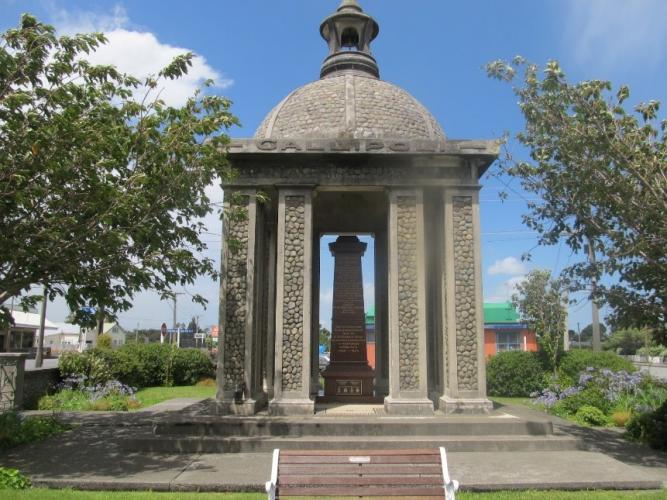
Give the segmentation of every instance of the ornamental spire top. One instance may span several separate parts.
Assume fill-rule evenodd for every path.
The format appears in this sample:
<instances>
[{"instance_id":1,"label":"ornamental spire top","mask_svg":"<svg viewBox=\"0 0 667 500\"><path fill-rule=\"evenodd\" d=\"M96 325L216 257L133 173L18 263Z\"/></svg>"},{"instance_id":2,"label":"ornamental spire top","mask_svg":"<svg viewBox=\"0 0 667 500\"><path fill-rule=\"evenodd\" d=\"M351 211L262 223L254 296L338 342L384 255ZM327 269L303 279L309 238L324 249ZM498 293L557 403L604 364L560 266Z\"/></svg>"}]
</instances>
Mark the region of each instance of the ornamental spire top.
<instances>
[{"instance_id":1,"label":"ornamental spire top","mask_svg":"<svg viewBox=\"0 0 667 500\"><path fill-rule=\"evenodd\" d=\"M371 54L370 44L379 35L379 25L372 17L364 13L357 0L343 0L336 12L324 20L320 28L321 35L327 41L329 48L329 54L322 64L321 73L321 78L344 72L352 72L379 78L379 69L376 61Z\"/></svg>"}]
</instances>

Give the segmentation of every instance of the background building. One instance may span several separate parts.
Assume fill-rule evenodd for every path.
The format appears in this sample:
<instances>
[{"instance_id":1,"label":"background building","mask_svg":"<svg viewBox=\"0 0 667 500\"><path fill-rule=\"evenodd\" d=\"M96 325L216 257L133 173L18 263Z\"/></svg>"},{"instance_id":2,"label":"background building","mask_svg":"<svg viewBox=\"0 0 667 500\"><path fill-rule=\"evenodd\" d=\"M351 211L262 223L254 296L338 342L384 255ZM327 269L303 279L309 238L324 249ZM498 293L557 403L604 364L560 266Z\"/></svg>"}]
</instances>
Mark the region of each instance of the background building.
<instances>
[{"instance_id":1,"label":"background building","mask_svg":"<svg viewBox=\"0 0 667 500\"><path fill-rule=\"evenodd\" d=\"M486 357L492 356L499 352L514 350L529 351L533 352L537 351L537 344L535 332L530 331L525 323L520 322L520 317L512 303L508 302L502 303L484 303L484 348Z\"/></svg>"}]
</instances>

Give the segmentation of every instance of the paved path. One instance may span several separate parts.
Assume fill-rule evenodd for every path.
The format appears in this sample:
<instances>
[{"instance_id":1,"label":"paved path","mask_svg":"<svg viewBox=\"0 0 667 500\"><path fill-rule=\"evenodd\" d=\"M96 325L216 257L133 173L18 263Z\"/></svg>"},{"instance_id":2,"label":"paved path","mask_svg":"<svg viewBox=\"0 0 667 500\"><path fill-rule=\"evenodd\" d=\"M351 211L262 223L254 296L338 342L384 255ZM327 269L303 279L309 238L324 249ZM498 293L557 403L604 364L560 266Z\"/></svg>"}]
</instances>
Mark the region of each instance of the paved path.
<instances>
[{"instance_id":1,"label":"paved path","mask_svg":"<svg viewBox=\"0 0 667 500\"><path fill-rule=\"evenodd\" d=\"M0 465L18 468L30 476L36 485L85 489L149 489L157 491L263 491L263 485L269 476L271 457L269 453L245 454L167 454L133 453L121 450L120 439L151 435L154 423L173 414L176 402L151 411L120 414L112 412L62 415L65 420L80 422L80 426L56 438L15 449L0 456ZM582 437L590 451L536 452L448 453L451 474L467 490L518 489L542 489L645 488L650 484L667 486L667 455L628 443L616 431L586 429L554 417L555 432ZM504 410L522 416L534 416L533 410L517 406L507 406ZM187 413L187 400L177 404Z\"/></svg>"}]
</instances>

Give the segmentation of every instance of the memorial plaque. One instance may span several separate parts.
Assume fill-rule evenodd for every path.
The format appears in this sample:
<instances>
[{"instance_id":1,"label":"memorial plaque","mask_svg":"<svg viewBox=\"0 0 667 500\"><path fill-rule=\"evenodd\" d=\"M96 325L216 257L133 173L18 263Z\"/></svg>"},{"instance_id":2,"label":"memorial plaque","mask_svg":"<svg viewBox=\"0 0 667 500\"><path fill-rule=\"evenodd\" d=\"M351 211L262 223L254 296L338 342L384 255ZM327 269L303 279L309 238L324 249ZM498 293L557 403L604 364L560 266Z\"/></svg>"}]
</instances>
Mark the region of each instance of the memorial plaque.
<instances>
[{"instance_id":1,"label":"memorial plaque","mask_svg":"<svg viewBox=\"0 0 667 500\"><path fill-rule=\"evenodd\" d=\"M325 398L335 397L345 400L351 400L357 397L373 396L373 385L374 371L367 363L367 355L361 259L367 245L354 236L342 236L329 246L335 261L330 365L321 373L325 381Z\"/></svg>"}]
</instances>

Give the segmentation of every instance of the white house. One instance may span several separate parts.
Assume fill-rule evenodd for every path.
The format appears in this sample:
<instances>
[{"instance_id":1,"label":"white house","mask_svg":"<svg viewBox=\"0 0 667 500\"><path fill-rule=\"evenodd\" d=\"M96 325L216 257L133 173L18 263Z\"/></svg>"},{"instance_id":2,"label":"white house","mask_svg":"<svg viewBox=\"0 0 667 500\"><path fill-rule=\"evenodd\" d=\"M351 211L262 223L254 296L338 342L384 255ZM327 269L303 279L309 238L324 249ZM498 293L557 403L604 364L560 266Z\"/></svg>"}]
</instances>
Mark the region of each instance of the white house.
<instances>
[{"instance_id":1,"label":"white house","mask_svg":"<svg viewBox=\"0 0 667 500\"><path fill-rule=\"evenodd\" d=\"M17 310L12 310L12 316L14 320L14 325L7 331L0 332L0 352L28 352L37 345L36 336L39 330L40 324L40 315L33 312L25 312ZM57 326L47 319L45 322L45 338L50 333L57 330Z\"/></svg>"},{"instance_id":2,"label":"white house","mask_svg":"<svg viewBox=\"0 0 667 500\"><path fill-rule=\"evenodd\" d=\"M45 335L45 347L51 347L53 353L69 351L80 351L93 348L97 346L97 332L96 328L83 329L77 325L65 323L57 323L58 330ZM114 321L113 323L104 323L103 328L103 333L111 336L112 342L112 347L116 348L125 344L126 338L126 331Z\"/></svg>"}]
</instances>

